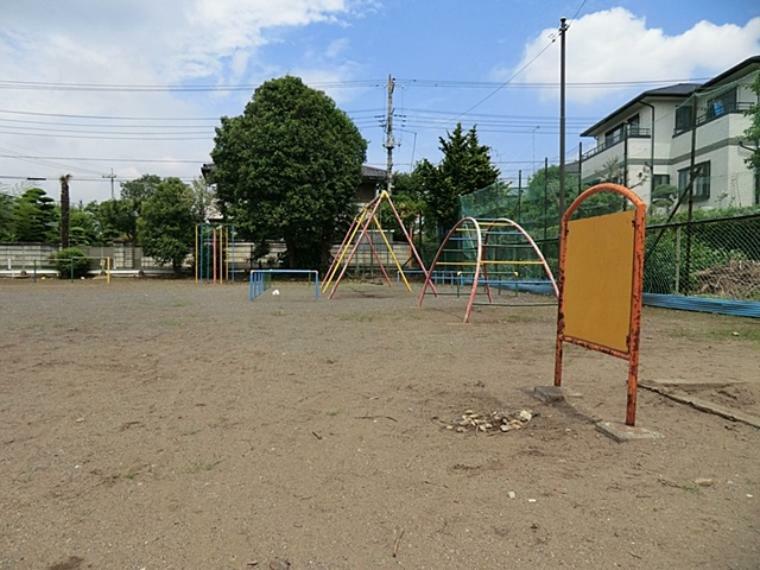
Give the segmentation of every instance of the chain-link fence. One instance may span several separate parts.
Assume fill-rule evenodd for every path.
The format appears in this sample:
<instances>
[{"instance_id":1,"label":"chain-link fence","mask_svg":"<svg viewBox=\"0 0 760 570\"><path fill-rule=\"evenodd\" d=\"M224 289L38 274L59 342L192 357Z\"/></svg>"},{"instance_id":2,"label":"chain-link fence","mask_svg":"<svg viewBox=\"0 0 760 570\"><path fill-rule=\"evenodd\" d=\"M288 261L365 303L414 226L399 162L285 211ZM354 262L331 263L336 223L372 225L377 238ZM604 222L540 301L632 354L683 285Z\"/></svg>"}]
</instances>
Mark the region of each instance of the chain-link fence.
<instances>
[{"instance_id":1,"label":"chain-link fence","mask_svg":"<svg viewBox=\"0 0 760 570\"><path fill-rule=\"evenodd\" d=\"M644 287L646 292L655 293L712 296L729 299L760 300L760 213L729 218L703 219L693 221L690 226L685 222L649 226L647 232L647 253L645 265Z\"/></svg>"},{"instance_id":2,"label":"chain-link fence","mask_svg":"<svg viewBox=\"0 0 760 570\"><path fill-rule=\"evenodd\" d=\"M648 293L673 294L712 297L735 300L760 300L760 213L714 218L703 218L704 212L690 224L684 221L665 224L649 223L647 233L644 291ZM558 270L558 210L555 198L550 192L545 201L543 196L496 184L460 198L462 216L476 217L507 217L519 222L537 242L553 272ZM622 204L617 196L602 196L590 198L577 213L577 217L585 217L620 211Z\"/></svg>"}]
</instances>

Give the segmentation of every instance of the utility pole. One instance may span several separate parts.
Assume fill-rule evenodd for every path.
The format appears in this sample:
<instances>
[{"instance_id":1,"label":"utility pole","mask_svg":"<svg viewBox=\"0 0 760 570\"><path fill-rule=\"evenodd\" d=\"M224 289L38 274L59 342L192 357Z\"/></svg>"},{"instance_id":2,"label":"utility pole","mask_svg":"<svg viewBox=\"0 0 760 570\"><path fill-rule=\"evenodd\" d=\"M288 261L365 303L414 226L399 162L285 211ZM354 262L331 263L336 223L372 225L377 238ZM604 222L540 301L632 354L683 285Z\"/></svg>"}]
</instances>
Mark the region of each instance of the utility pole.
<instances>
[{"instance_id":1,"label":"utility pole","mask_svg":"<svg viewBox=\"0 0 760 570\"><path fill-rule=\"evenodd\" d=\"M517 222L521 224L521 213L522 191L522 170L518 170L518 191L517 214Z\"/></svg>"},{"instance_id":2,"label":"utility pole","mask_svg":"<svg viewBox=\"0 0 760 570\"><path fill-rule=\"evenodd\" d=\"M110 179L110 194L111 200L115 200L114 187L114 180L116 176L114 173L113 168L111 168L110 174L108 174L102 175L102 178L106 178Z\"/></svg>"},{"instance_id":3,"label":"utility pole","mask_svg":"<svg viewBox=\"0 0 760 570\"><path fill-rule=\"evenodd\" d=\"M559 216L561 221L565 208L565 118L565 97L566 69L565 36L568 28L565 17L560 18L561 25L559 29L560 35L561 54L560 71L560 121L559 180Z\"/></svg>"},{"instance_id":4,"label":"utility pole","mask_svg":"<svg viewBox=\"0 0 760 570\"><path fill-rule=\"evenodd\" d=\"M386 177L386 189L389 194L392 189L393 148L395 147L393 135L393 94L395 86L395 80L389 73L387 84L387 99L386 122L386 136L385 145L387 152Z\"/></svg>"}]
</instances>

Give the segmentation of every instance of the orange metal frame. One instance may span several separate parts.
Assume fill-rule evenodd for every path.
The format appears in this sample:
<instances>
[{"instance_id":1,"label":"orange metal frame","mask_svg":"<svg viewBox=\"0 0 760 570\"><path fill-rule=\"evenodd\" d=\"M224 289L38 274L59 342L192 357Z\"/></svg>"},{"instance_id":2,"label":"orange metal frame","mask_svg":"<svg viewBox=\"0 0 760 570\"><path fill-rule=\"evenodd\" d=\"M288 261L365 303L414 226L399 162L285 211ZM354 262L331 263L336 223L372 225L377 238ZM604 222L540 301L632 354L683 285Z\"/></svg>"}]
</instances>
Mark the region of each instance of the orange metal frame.
<instances>
[{"instance_id":1,"label":"orange metal frame","mask_svg":"<svg viewBox=\"0 0 760 570\"><path fill-rule=\"evenodd\" d=\"M574 200L562 217L560 231L561 237L559 267L559 304L558 311L554 382L555 386L561 386L562 378L563 343L566 342L608 354L628 361L626 425L635 426L638 377L644 253L646 204L631 190L621 185L609 183L601 183L586 190ZM611 192L619 194L632 203L635 209L633 225L634 243L631 260L632 266L632 288L630 317L626 351L622 351L587 340L564 335L565 323L564 315L565 305L565 296L564 292L568 236L570 231L568 223L573 214L585 200L600 192Z\"/></svg>"}]
</instances>

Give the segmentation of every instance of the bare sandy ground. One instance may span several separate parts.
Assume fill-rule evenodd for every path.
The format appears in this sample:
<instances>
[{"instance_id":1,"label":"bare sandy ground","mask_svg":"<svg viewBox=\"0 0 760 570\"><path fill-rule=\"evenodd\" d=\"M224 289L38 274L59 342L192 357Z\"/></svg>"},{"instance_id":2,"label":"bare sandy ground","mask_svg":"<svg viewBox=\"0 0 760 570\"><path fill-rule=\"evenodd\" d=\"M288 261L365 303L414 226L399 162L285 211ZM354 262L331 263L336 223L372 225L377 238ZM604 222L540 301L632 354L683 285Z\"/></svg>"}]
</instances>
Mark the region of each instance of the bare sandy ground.
<instances>
[{"instance_id":1,"label":"bare sandy ground","mask_svg":"<svg viewBox=\"0 0 760 570\"><path fill-rule=\"evenodd\" d=\"M373 285L343 286L334 302L311 300L307 287L283 286L279 298L268 294L249 304L242 285L196 287L190 282L45 283L0 282L0 569L70 569L247 568L309 568L760 568L760 430L695 410L646 391L640 391L638 424L664 434L661 440L616 444L593 429L589 415L621 422L625 405L625 363L573 347L567 349L566 386L580 394L570 407L541 405L528 394L533 386L552 382L554 308L479 308L471 325L461 325L462 300L429 298L421 311L405 293ZM703 395L760 415L760 325L753 321L648 309L643 318L642 379L697 378L744 382ZM442 425L466 411L531 410L539 414L524 429L491 436L454 433Z\"/></svg>"}]
</instances>

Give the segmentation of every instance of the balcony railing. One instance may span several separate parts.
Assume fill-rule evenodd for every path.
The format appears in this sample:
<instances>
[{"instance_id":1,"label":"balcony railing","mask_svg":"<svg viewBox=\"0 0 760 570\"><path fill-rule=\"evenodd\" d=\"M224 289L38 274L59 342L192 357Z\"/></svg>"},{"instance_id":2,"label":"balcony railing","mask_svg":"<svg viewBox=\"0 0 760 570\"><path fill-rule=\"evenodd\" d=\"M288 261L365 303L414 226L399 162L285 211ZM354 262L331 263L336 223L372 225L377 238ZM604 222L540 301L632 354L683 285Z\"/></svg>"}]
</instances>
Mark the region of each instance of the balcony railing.
<instances>
[{"instance_id":1,"label":"balcony railing","mask_svg":"<svg viewBox=\"0 0 760 570\"><path fill-rule=\"evenodd\" d=\"M751 109L756 104L747 102L737 102L723 105L714 105L709 107L697 116L696 125L700 126L727 115L737 113L743 113ZM674 137L691 130L691 125L686 126L675 126L673 135Z\"/></svg>"},{"instance_id":2,"label":"balcony railing","mask_svg":"<svg viewBox=\"0 0 760 570\"><path fill-rule=\"evenodd\" d=\"M610 148L622 142L627 138L647 138L651 137L651 130L647 128L635 127L628 127L623 130L618 132L605 140L603 143L597 144L597 146L583 154L583 161Z\"/></svg>"}]
</instances>

